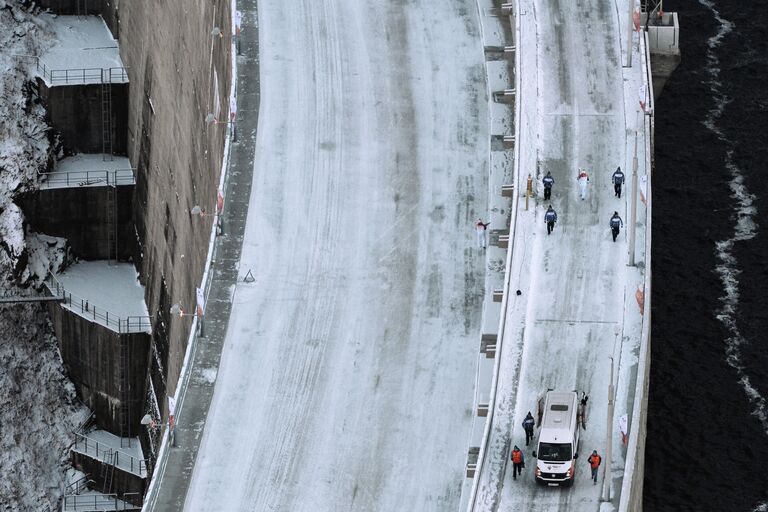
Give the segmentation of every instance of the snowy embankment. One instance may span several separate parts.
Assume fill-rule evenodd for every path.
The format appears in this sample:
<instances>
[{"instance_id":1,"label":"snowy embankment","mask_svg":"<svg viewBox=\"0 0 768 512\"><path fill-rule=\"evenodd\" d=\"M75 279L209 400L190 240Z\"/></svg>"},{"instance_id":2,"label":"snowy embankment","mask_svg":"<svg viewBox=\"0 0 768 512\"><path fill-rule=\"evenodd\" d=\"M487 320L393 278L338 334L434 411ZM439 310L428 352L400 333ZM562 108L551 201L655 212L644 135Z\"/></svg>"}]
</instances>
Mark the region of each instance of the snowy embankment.
<instances>
[{"instance_id":1,"label":"snowy embankment","mask_svg":"<svg viewBox=\"0 0 768 512\"><path fill-rule=\"evenodd\" d=\"M0 397L0 475L0 502L3 510L34 510L56 501L64 486L69 447L72 441L70 433L89 413L77 402L74 387L65 375L51 326L42 306L34 303L0 305L0 386L4 391ZM28 56L38 54L37 45L46 38L40 23L17 3L0 0L0 151L0 275L5 293L12 293L18 288L38 285L49 269L58 269L67 259L66 240L25 232L25 222L21 209L13 202L16 197L37 187L37 172L45 169L51 155L51 144L43 106L34 100L29 87Z\"/></svg>"}]
</instances>

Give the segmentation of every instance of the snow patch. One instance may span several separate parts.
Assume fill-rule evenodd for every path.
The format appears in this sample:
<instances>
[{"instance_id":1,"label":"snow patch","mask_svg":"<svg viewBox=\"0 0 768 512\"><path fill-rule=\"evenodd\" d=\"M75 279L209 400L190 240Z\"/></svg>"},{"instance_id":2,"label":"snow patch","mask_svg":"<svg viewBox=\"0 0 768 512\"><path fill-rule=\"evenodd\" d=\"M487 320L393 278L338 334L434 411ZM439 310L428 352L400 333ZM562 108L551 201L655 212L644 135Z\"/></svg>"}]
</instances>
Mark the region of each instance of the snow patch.
<instances>
[{"instance_id":1,"label":"snow patch","mask_svg":"<svg viewBox=\"0 0 768 512\"><path fill-rule=\"evenodd\" d=\"M216 381L217 373L217 368L201 368L197 370L196 375L197 379L202 382L211 384Z\"/></svg>"}]
</instances>

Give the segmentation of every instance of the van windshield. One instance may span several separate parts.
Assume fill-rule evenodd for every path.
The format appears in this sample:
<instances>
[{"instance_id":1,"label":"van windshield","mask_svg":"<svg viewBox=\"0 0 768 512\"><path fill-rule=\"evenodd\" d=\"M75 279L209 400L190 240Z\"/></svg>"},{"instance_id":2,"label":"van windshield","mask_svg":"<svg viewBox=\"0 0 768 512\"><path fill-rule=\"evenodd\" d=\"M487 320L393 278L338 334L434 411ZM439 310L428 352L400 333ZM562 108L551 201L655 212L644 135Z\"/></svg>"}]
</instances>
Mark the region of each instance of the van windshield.
<instances>
[{"instance_id":1,"label":"van windshield","mask_svg":"<svg viewBox=\"0 0 768 512\"><path fill-rule=\"evenodd\" d=\"M543 461L556 462L563 462L572 460L572 453L571 446L568 442L563 444L557 443L540 443L539 446L538 458Z\"/></svg>"}]
</instances>

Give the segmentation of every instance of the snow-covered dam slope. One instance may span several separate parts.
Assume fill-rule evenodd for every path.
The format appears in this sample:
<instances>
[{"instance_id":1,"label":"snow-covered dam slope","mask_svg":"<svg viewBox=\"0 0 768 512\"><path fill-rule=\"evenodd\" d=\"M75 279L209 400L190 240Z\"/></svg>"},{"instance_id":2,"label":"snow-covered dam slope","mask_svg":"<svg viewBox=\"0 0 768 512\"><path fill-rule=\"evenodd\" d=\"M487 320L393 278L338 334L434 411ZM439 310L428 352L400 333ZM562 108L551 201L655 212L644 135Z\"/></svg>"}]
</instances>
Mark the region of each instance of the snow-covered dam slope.
<instances>
[{"instance_id":1,"label":"snow-covered dam slope","mask_svg":"<svg viewBox=\"0 0 768 512\"><path fill-rule=\"evenodd\" d=\"M259 2L261 102L252 192L240 268L254 270L255 282L238 284L215 390L186 502L186 510L278 510L289 511L394 510L444 511L458 506L469 429L485 264L485 254L473 245L473 220L486 214L487 194L488 117L482 51L473 1L365 2L342 0L332 2L265 0Z\"/></svg>"}]
</instances>

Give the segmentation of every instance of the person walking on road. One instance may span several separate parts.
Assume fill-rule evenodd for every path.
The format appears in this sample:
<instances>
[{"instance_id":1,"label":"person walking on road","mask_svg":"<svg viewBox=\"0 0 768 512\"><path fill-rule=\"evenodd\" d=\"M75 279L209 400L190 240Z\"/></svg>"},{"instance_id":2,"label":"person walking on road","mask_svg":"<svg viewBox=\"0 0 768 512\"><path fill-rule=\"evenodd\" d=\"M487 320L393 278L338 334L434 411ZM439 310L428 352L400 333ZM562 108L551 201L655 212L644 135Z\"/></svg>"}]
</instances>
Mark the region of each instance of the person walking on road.
<instances>
[{"instance_id":1,"label":"person walking on road","mask_svg":"<svg viewBox=\"0 0 768 512\"><path fill-rule=\"evenodd\" d=\"M522 472L522 470L525 466L523 452L515 445L512 451L511 455L511 459L513 463L513 479L516 479L518 474L519 476Z\"/></svg>"},{"instance_id":2,"label":"person walking on road","mask_svg":"<svg viewBox=\"0 0 768 512\"><path fill-rule=\"evenodd\" d=\"M619 217L618 212L615 211L609 222L609 225L611 229L613 238L613 242L615 242L619 233L621 227L623 227L623 220Z\"/></svg>"},{"instance_id":3,"label":"person walking on road","mask_svg":"<svg viewBox=\"0 0 768 512\"><path fill-rule=\"evenodd\" d=\"M598 478L598 469L601 463L601 456L594 449L587 461L590 465L591 471L591 476L595 485Z\"/></svg>"},{"instance_id":4,"label":"person walking on road","mask_svg":"<svg viewBox=\"0 0 768 512\"><path fill-rule=\"evenodd\" d=\"M547 234L549 235L552 231L557 220L557 214L554 210L550 204L545 214L544 219L546 223L547 227Z\"/></svg>"},{"instance_id":5,"label":"person walking on road","mask_svg":"<svg viewBox=\"0 0 768 512\"><path fill-rule=\"evenodd\" d=\"M580 168L577 177L577 182L578 180L580 198L584 200L586 199L587 189L587 185L589 181L588 175L585 169Z\"/></svg>"},{"instance_id":6,"label":"person walking on road","mask_svg":"<svg viewBox=\"0 0 768 512\"><path fill-rule=\"evenodd\" d=\"M483 223L482 219L478 219L478 220L475 226L477 238L478 247L485 249L487 244L486 234L487 228L490 223Z\"/></svg>"},{"instance_id":7,"label":"person walking on road","mask_svg":"<svg viewBox=\"0 0 768 512\"><path fill-rule=\"evenodd\" d=\"M622 186L625 182L625 178L624 174L621 170L620 165L612 176L612 182L614 186L615 197L621 198Z\"/></svg>"},{"instance_id":8,"label":"person walking on road","mask_svg":"<svg viewBox=\"0 0 768 512\"><path fill-rule=\"evenodd\" d=\"M534 438L534 431L535 421L530 410L522 423L522 425L525 431L526 437L526 446L528 446L530 441Z\"/></svg>"},{"instance_id":9,"label":"person walking on road","mask_svg":"<svg viewBox=\"0 0 768 512\"><path fill-rule=\"evenodd\" d=\"M545 175L543 179L544 193L544 200L550 200L551 196L551 191L555 181L550 172L548 171L546 175Z\"/></svg>"}]
</instances>

